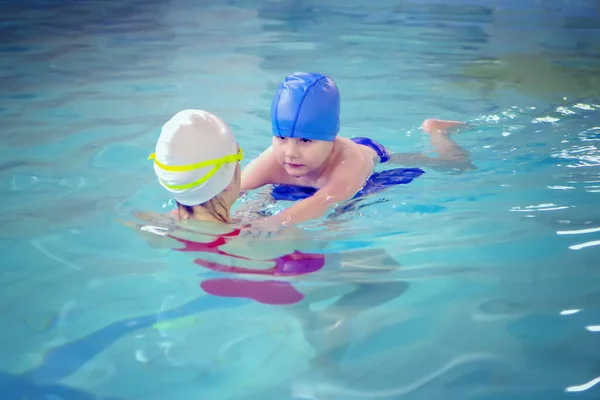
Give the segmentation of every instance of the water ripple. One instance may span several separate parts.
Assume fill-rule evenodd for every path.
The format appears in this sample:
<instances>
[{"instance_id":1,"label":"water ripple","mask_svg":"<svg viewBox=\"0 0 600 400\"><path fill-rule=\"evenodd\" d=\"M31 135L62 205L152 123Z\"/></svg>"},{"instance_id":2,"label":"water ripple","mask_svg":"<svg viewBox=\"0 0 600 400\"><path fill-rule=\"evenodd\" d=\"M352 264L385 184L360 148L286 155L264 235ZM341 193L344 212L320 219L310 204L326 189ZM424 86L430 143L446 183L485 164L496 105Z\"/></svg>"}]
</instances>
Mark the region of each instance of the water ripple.
<instances>
[{"instance_id":1,"label":"water ripple","mask_svg":"<svg viewBox=\"0 0 600 400\"><path fill-rule=\"evenodd\" d=\"M0 366L16 397L44 391L74 398L108 395L124 399L185 399L195 396L258 399L299 397L356 398L531 397L551 398L597 391L593 351L598 329L600 216L597 207L600 184L600 120L597 6L589 2L498 2L475 0L452 2L383 0L378 2L246 1L133 0L126 3L93 0L82 2L3 2L0 20L0 139L0 179L3 267L0 271L2 323ZM453 138L470 153L475 170L455 174L431 169L409 184L392 188L307 226L296 246L324 249L328 265L318 273L286 279L304 298L290 307L265 306L249 299L210 296L200 288L204 280L228 278L201 268L189 257L138 235L122 223L141 211L165 211L174 205L156 183L147 159L162 123L179 108L208 108L228 121L250 159L270 144L269 103L279 80L296 69L318 71L333 75L342 93L342 135L373 137L394 152L432 152L428 136L418 128L425 117L467 120L475 127ZM97 392L87 396L57 383ZM28 377L36 377L54 384L50 390ZM285 240L264 245L272 253Z\"/></svg>"}]
</instances>

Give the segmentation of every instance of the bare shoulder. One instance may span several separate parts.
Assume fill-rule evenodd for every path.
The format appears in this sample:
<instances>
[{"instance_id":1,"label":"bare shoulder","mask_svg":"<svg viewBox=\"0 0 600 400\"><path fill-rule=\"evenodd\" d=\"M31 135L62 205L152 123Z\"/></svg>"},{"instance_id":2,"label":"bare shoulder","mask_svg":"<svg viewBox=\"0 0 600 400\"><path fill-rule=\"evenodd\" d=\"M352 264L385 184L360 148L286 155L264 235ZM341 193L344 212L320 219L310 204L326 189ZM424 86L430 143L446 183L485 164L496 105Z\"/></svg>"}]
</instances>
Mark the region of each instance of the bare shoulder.
<instances>
[{"instance_id":1,"label":"bare shoulder","mask_svg":"<svg viewBox=\"0 0 600 400\"><path fill-rule=\"evenodd\" d=\"M379 156L375 150L370 147L360 144L356 143L350 139L344 138L339 138L345 140L348 145L353 151L358 152L367 160L376 164L379 162Z\"/></svg>"},{"instance_id":2,"label":"bare shoulder","mask_svg":"<svg viewBox=\"0 0 600 400\"><path fill-rule=\"evenodd\" d=\"M328 184L342 185L354 188L362 186L367 178L371 175L376 164L375 163L372 156L367 152L363 151L362 147L366 147L357 144L349 139L340 137L336 139L336 148L333 161L327 175L326 180Z\"/></svg>"},{"instance_id":3,"label":"bare shoulder","mask_svg":"<svg viewBox=\"0 0 600 400\"><path fill-rule=\"evenodd\" d=\"M178 222L179 219L177 210L172 210L166 213L162 214L151 212L138 212L134 215L140 220L145 222L150 223L161 225L172 225Z\"/></svg>"},{"instance_id":4,"label":"bare shoulder","mask_svg":"<svg viewBox=\"0 0 600 400\"><path fill-rule=\"evenodd\" d=\"M347 171L362 171L367 169L372 171L375 165L374 161L377 156L374 150L362 145L360 145L347 138L339 137L336 140L336 146L339 150L339 152L336 156L337 161L335 166L342 168Z\"/></svg>"}]
</instances>

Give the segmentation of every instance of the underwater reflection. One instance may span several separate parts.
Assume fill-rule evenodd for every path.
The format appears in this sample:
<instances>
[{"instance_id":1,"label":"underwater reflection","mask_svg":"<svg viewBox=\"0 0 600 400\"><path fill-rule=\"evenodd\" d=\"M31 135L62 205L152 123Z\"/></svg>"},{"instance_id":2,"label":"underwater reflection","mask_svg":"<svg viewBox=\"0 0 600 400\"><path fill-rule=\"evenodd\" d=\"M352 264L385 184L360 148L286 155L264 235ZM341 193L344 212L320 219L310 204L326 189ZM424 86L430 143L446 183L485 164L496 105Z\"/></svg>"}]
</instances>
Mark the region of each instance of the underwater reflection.
<instances>
[{"instance_id":1,"label":"underwater reflection","mask_svg":"<svg viewBox=\"0 0 600 400\"><path fill-rule=\"evenodd\" d=\"M306 340L314 350L315 354L308 363L313 367L323 369L326 374L339 375L338 365L352 341L349 328L353 320L366 311L397 299L408 290L410 284L393 276L400 268L400 264L383 249L372 249L327 253L327 243L314 240L299 231L292 231L291 235L269 240L253 241L236 236L237 230L226 232L224 227L216 227L207 224L185 221L185 226L174 227L172 221L166 226L159 223L168 221L155 214L137 214L150 224L129 224L150 242L153 247L170 247L173 251L186 253L194 259L189 264L201 267L211 273L201 273L203 278L199 283L201 289L212 296L243 299L277 307L291 316L299 322Z\"/></svg>"}]
</instances>

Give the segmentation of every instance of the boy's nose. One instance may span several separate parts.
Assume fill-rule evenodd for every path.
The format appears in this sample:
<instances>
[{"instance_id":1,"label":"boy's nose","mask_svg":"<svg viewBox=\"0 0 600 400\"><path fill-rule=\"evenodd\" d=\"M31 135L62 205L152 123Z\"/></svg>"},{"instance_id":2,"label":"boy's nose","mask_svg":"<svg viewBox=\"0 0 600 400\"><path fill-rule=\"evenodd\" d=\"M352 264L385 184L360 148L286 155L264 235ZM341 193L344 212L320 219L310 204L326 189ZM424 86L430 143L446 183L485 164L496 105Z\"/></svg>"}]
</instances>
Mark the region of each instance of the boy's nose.
<instances>
[{"instance_id":1,"label":"boy's nose","mask_svg":"<svg viewBox=\"0 0 600 400\"><path fill-rule=\"evenodd\" d=\"M298 150L296 145L291 141L290 142L286 147L285 155L289 158L297 158L299 154L298 155Z\"/></svg>"}]
</instances>

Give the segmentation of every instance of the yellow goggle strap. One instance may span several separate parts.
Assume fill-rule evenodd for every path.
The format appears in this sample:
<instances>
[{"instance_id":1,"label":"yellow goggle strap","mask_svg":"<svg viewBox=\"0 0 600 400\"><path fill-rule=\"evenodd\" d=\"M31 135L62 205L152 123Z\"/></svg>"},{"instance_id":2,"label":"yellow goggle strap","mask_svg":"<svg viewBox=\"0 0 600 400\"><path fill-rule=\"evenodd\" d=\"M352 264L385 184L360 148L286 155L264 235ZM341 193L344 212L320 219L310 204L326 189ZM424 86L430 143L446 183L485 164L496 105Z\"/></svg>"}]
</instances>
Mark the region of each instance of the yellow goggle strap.
<instances>
[{"instance_id":1,"label":"yellow goggle strap","mask_svg":"<svg viewBox=\"0 0 600 400\"><path fill-rule=\"evenodd\" d=\"M185 190L203 184L208 180L225 164L240 161L243 159L243 151L240 147L238 153L228 155L218 159L208 160L198 163L180 166L171 166L165 165L156 160L156 156L153 152L148 158L148 160L154 160L154 163L161 169L172 172L186 172L205 167L213 166L213 168L205 175L199 179L188 184L176 185L171 185L167 184L161 180L161 183L165 186L171 189Z\"/></svg>"}]
</instances>

